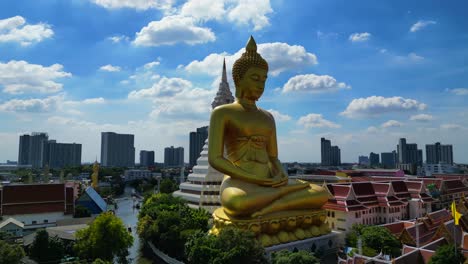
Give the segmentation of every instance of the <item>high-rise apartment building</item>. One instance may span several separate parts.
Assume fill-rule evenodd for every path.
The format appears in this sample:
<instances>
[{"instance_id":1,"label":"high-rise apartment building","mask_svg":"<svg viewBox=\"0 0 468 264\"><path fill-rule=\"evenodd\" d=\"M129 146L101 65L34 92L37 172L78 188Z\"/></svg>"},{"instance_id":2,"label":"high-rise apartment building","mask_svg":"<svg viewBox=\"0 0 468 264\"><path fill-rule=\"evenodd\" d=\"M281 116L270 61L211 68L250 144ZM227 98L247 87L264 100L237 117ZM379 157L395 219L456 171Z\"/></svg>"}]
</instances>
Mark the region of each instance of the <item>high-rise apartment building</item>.
<instances>
[{"instance_id":1,"label":"high-rise apartment building","mask_svg":"<svg viewBox=\"0 0 468 264\"><path fill-rule=\"evenodd\" d=\"M20 136L19 145L18 165L27 165L31 164L30 161L30 143L31 139L30 138L31 136L26 134Z\"/></svg>"},{"instance_id":2,"label":"high-rise apartment building","mask_svg":"<svg viewBox=\"0 0 468 264\"><path fill-rule=\"evenodd\" d=\"M453 150L452 145L443 145L438 142L434 143L436 144L427 144L426 147L426 163L429 164L437 164L439 163L444 164L448 164L453 165Z\"/></svg>"},{"instance_id":3,"label":"high-rise apartment building","mask_svg":"<svg viewBox=\"0 0 468 264\"><path fill-rule=\"evenodd\" d=\"M154 160L154 156L155 152L153 151L141 150L140 153L140 166L150 167L155 165Z\"/></svg>"},{"instance_id":4,"label":"high-rise apartment building","mask_svg":"<svg viewBox=\"0 0 468 264\"><path fill-rule=\"evenodd\" d=\"M397 163L400 164L412 164L418 166L422 166L423 157L422 156L422 150L421 150L417 148L417 144L413 143L410 144L406 143L406 139L404 138L400 138L397 147L398 160Z\"/></svg>"},{"instance_id":5,"label":"high-rise apartment building","mask_svg":"<svg viewBox=\"0 0 468 264\"><path fill-rule=\"evenodd\" d=\"M135 154L134 139L134 135L130 134L119 134L112 132L101 132L101 166L108 167L134 167L135 163Z\"/></svg>"},{"instance_id":6,"label":"high-rise apartment building","mask_svg":"<svg viewBox=\"0 0 468 264\"><path fill-rule=\"evenodd\" d=\"M189 138L190 136L189 155L189 166L193 167L196 163L197 160L200 156L201 151L203 147L208 136L208 126L204 126L204 127L197 128L196 131L190 132Z\"/></svg>"},{"instance_id":7,"label":"high-rise apartment building","mask_svg":"<svg viewBox=\"0 0 468 264\"><path fill-rule=\"evenodd\" d=\"M369 165L370 161L369 163L369 157L367 156L359 156L358 159L358 164L363 165Z\"/></svg>"},{"instance_id":8,"label":"high-rise apartment building","mask_svg":"<svg viewBox=\"0 0 468 264\"><path fill-rule=\"evenodd\" d=\"M167 167L179 167L184 166L184 149L183 147L179 147L175 148L173 146L165 148L164 153L164 166Z\"/></svg>"},{"instance_id":9,"label":"high-rise apartment building","mask_svg":"<svg viewBox=\"0 0 468 264\"><path fill-rule=\"evenodd\" d=\"M324 166L337 166L341 164L341 155L340 150L338 146L333 146L331 145L331 141L324 138L321 138L321 165Z\"/></svg>"},{"instance_id":10,"label":"high-rise apartment building","mask_svg":"<svg viewBox=\"0 0 468 264\"><path fill-rule=\"evenodd\" d=\"M370 166L378 166L380 164L380 160L379 155L380 154L376 153L371 152L369 156Z\"/></svg>"},{"instance_id":11,"label":"high-rise apartment building","mask_svg":"<svg viewBox=\"0 0 468 264\"><path fill-rule=\"evenodd\" d=\"M397 159L398 158L397 155L396 151L391 151L393 152L381 153L381 163L384 168L389 169L393 169L396 167Z\"/></svg>"},{"instance_id":12,"label":"high-rise apartment building","mask_svg":"<svg viewBox=\"0 0 468 264\"><path fill-rule=\"evenodd\" d=\"M81 144L71 143L57 143L56 140L48 140L48 133L42 133L34 132L30 135L20 135L18 165L32 165L33 168L40 168L46 165L52 168L62 168L66 166L81 166L81 158L82 148Z\"/></svg>"},{"instance_id":13,"label":"high-rise apartment building","mask_svg":"<svg viewBox=\"0 0 468 264\"><path fill-rule=\"evenodd\" d=\"M44 163L47 164L51 168L61 168L69 166L81 166L82 145L74 143L58 143L54 140L50 140L45 143L45 157Z\"/></svg>"}]
</instances>

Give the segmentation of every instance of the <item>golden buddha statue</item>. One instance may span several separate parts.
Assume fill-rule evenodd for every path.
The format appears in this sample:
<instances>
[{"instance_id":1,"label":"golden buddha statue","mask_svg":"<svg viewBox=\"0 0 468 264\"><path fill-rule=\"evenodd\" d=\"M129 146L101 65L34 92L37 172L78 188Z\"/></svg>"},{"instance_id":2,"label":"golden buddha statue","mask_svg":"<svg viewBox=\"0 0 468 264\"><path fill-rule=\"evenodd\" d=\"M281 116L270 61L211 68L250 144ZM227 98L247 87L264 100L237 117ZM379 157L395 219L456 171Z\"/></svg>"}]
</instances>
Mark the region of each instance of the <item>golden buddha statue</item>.
<instances>
[{"instance_id":1,"label":"golden buddha statue","mask_svg":"<svg viewBox=\"0 0 468 264\"><path fill-rule=\"evenodd\" d=\"M209 130L209 147L208 156L209 162L212 167L225 174L220 191L222 208L218 209L213 213L215 222L243 223L250 226L255 223L256 227L251 228L262 234L262 219L272 222L278 221L277 227L271 233L284 229L279 223L282 218L293 219L298 226L308 213L319 212L320 217L314 222L319 225L324 223L324 211L319 209L328 201L328 192L322 187L299 180L289 180L278 159L277 140L275 122L273 116L267 111L257 107L256 102L263 94L268 71L268 64L257 52L257 45L251 36L246 47L246 52L234 63L232 72L236 90L236 99L234 103L222 105L214 109L211 115ZM296 240L290 237L286 239L278 239L282 242ZM268 240L264 245L271 245L277 242ZM306 222L313 225L312 220ZM301 235L295 238L300 239Z\"/></svg>"}]
</instances>

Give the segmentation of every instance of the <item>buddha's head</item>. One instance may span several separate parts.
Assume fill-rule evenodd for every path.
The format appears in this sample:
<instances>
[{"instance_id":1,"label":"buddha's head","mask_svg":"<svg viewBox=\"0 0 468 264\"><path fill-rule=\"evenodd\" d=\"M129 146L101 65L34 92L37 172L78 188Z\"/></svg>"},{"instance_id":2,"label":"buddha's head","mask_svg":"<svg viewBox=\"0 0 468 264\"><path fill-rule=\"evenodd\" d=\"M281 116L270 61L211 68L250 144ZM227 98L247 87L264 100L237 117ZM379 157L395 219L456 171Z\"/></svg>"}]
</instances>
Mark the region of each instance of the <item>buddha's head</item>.
<instances>
[{"instance_id":1,"label":"buddha's head","mask_svg":"<svg viewBox=\"0 0 468 264\"><path fill-rule=\"evenodd\" d=\"M246 46L246 50L237 61L236 60L233 66L232 73L236 89L236 98L243 99L255 100L255 101L259 99L263 93L268 71L268 65L265 59L262 58L260 54L257 53L257 46L252 36L251 36Z\"/></svg>"}]
</instances>

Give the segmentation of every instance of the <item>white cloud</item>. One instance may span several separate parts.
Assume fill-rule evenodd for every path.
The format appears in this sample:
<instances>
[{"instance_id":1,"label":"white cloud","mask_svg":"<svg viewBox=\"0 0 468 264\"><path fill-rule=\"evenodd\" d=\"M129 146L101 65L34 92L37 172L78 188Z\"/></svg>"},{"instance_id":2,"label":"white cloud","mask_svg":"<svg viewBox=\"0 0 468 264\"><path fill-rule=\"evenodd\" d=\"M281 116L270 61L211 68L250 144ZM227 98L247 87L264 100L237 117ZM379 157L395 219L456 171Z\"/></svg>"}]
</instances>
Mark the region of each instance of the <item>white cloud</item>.
<instances>
[{"instance_id":1,"label":"white cloud","mask_svg":"<svg viewBox=\"0 0 468 264\"><path fill-rule=\"evenodd\" d=\"M215 94L215 90L208 90L195 87L193 85L190 81L179 78L172 78L162 77L153 84L151 88L131 91L128 96L129 99L134 100L144 100L148 99L152 101L154 105L150 117L155 118L164 115L174 116L177 115L197 115L202 114L205 116L210 112L210 102Z\"/></svg>"},{"instance_id":2,"label":"white cloud","mask_svg":"<svg viewBox=\"0 0 468 264\"><path fill-rule=\"evenodd\" d=\"M449 124L444 124L440 125L440 128L444 130L459 130L464 128L464 127L458 124L448 123Z\"/></svg>"},{"instance_id":3,"label":"white cloud","mask_svg":"<svg viewBox=\"0 0 468 264\"><path fill-rule=\"evenodd\" d=\"M276 121L281 122L287 121L291 120L291 116L287 115L288 114L283 114L278 111L273 109L268 109L270 110L266 110L272 114Z\"/></svg>"},{"instance_id":4,"label":"white cloud","mask_svg":"<svg viewBox=\"0 0 468 264\"><path fill-rule=\"evenodd\" d=\"M216 38L214 33L208 28L197 26L193 18L180 16L167 16L158 21L153 21L136 33L136 37L133 43L138 46L149 46L172 45L181 42L191 45L200 44L215 41Z\"/></svg>"},{"instance_id":5,"label":"white cloud","mask_svg":"<svg viewBox=\"0 0 468 264\"><path fill-rule=\"evenodd\" d=\"M36 64L30 64L25 61L17 61L13 60L6 63L0 62L0 86L4 87L3 92L13 94L22 94L27 92L44 93L53 93L61 91L63 84L55 82L56 79L73 76L71 75L73 74L63 71L63 66L59 64L54 64L48 67Z\"/></svg>"},{"instance_id":6,"label":"white cloud","mask_svg":"<svg viewBox=\"0 0 468 264\"><path fill-rule=\"evenodd\" d=\"M173 0L89 0L98 5L108 9L130 8L138 10L158 9L165 10L169 10L172 6L174 2Z\"/></svg>"},{"instance_id":7,"label":"white cloud","mask_svg":"<svg viewBox=\"0 0 468 264\"><path fill-rule=\"evenodd\" d=\"M378 128L374 126L371 126L366 129L367 133L374 134L379 132L379 129Z\"/></svg>"},{"instance_id":8,"label":"white cloud","mask_svg":"<svg viewBox=\"0 0 468 264\"><path fill-rule=\"evenodd\" d=\"M333 92L344 89L350 89L352 87L342 82L337 82L337 80L331 76L325 75L305 74L307 75L297 75L289 79L282 89L284 93L297 91L301 91L313 93L322 93Z\"/></svg>"},{"instance_id":9,"label":"white cloud","mask_svg":"<svg viewBox=\"0 0 468 264\"><path fill-rule=\"evenodd\" d=\"M386 49L380 49L379 52L383 54L388 52L388 50Z\"/></svg>"},{"instance_id":10,"label":"white cloud","mask_svg":"<svg viewBox=\"0 0 468 264\"><path fill-rule=\"evenodd\" d=\"M430 25L438 24L437 23L436 21L428 20L419 20L419 21L411 26L410 31L411 32L415 32L420 30Z\"/></svg>"},{"instance_id":11,"label":"white cloud","mask_svg":"<svg viewBox=\"0 0 468 264\"><path fill-rule=\"evenodd\" d=\"M228 13L227 17L229 21L233 22L239 25L248 25L252 24L255 31L260 30L266 26L270 25L267 15L273 12L270 4L270 0L258 0L254 1L244 0L235 0L234 3L235 3L232 7L228 9Z\"/></svg>"},{"instance_id":12,"label":"white cloud","mask_svg":"<svg viewBox=\"0 0 468 264\"><path fill-rule=\"evenodd\" d=\"M448 91L456 95L468 95L468 88L457 88L453 89L448 89Z\"/></svg>"},{"instance_id":13,"label":"white cloud","mask_svg":"<svg viewBox=\"0 0 468 264\"><path fill-rule=\"evenodd\" d=\"M274 42L276 43L264 43L258 45L258 51L269 64L269 74L276 76L282 72L289 70L299 70L311 65L317 64L317 58L315 54L307 52L303 46L297 45L290 45L286 43ZM210 54L200 61L196 60L191 62L183 68L190 73L201 73L214 76L219 76L224 57L225 58L228 70L230 72L235 60L236 60L241 56L244 51L244 47L232 55L225 53L214 53Z\"/></svg>"},{"instance_id":14,"label":"white cloud","mask_svg":"<svg viewBox=\"0 0 468 264\"><path fill-rule=\"evenodd\" d=\"M389 128L396 127L400 127L404 124L400 122L395 120L390 120L386 122L381 125L382 128Z\"/></svg>"},{"instance_id":15,"label":"white cloud","mask_svg":"<svg viewBox=\"0 0 468 264\"><path fill-rule=\"evenodd\" d=\"M64 98L61 94L57 96L52 96L42 99L13 99L0 104L0 111L6 112L21 113L23 112L36 113L50 112L56 110L60 102L62 102Z\"/></svg>"},{"instance_id":16,"label":"white cloud","mask_svg":"<svg viewBox=\"0 0 468 264\"><path fill-rule=\"evenodd\" d=\"M371 35L370 33L366 32L362 33L354 33L349 36L349 40L352 42L364 42L370 39Z\"/></svg>"},{"instance_id":17,"label":"white cloud","mask_svg":"<svg viewBox=\"0 0 468 264\"><path fill-rule=\"evenodd\" d=\"M154 61L152 62L146 63L144 66L145 69L149 69L154 67L160 65L160 62L158 61Z\"/></svg>"},{"instance_id":18,"label":"white cloud","mask_svg":"<svg viewBox=\"0 0 468 264\"><path fill-rule=\"evenodd\" d=\"M318 114L310 113L310 114L300 117L297 123L300 125L304 126L306 128L311 128L315 127L320 128L340 128L341 126L337 124L323 118L322 114Z\"/></svg>"},{"instance_id":19,"label":"white cloud","mask_svg":"<svg viewBox=\"0 0 468 264\"><path fill-rule=\"evenodd\" d=\"M182 6L180 14L186 17L192 17L196 19L205 21L213 19L220 20L224 17L226 12L225 7L225 0L189 0Z\"/></svg>"},{"instance_id":20,"label":"white cloud","mask_svg":"<svg viewBox=\"0 0 468 264\"><path fill-rule=\"evenodd\" d=\"M83 104L101 104L105 103L105 99L101 97L97 98L89 98L82 101Z\"/></svg>"},{"instance_id":21,"label":"white cloud","mask_svg":"<svg viewBox=\"0 0 468 264\"><path fill-rule=\"evenodd\" d=\"M424 114L420 114L416 115L412 115L410 118L411 121L426 122L428 122L433 120L433 116L432 115Z\"/></svg>"},{"instance_id":22,"label":"white cloud","mask_svg":"<svg viewBox=\"0 0 468 264\"><path fill-rule=\"evenodd\" d=\"M108 38L110 40L114 43L118 43L122 41L129 41L129 37L128 36L120 35L116 35Z\"/></svg>"},{"instance_id":23,"label":"white cloud","mask_svg":"<svg viewBox=\"0 0 468 264\"><path fill-rule=\"evenodd\" d=\"M423 61L424 59L425 58L421 56L416 54L417 53L409 53L408 55L404 56L396 56L395 58L396 62L403 63L418 63Z\"/></svg>"},{"instance_id":24,"label":"white cloud","mask_svg":"<svg viewBox=\"0 0 468 264\"><path fill-rule=\"evenodd\" d=\"M107 65L101 66L99 70L103 71L112 72L117 72L121 71L121 68L119 66L115 66L108 64Z\"/></svg>"},{"instance_id":25,"label":"white cloud","mask_svg":"<svg viewBox=\"0 0 468 264\"><path fill-rule=\"evenodd\" d=\"M0 20L0 42L16 42L23 46L27 46L35 43L43 41L44 39L51 38L54 34L53 30L52 30L50 25L44 23L34 24L26 24L26 20L20 16L16 16L6 19Z\"/></svg>"},{"instance_id":26,"label":"white cloud","mask_svg":"<svg viewBox=\"0 0 468 264\"><path fill-rule=\"evenodd\" d=\"M366 116L376 116L387 113L394 112L406 112L411 111L422 110L426 109L427 105L419 102L413 99L408 99L400 97L394 97L370 96L372 97L353 99L347 107L346 110L339 114L347 117L354 118Z\"/></svg>"}]
</instances>

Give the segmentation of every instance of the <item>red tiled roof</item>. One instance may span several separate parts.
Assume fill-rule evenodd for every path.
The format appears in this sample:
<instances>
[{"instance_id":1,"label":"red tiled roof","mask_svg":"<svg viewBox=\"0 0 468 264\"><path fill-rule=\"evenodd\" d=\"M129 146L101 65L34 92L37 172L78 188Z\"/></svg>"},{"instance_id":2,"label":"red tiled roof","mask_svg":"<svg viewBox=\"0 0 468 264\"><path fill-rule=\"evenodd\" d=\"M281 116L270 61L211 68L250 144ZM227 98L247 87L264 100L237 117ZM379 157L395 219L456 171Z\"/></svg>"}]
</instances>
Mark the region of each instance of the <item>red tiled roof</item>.
<instances>
[{"instance_id":1,"label":"red tiled roof","mask_svg":"<svg viewBox=\"0 0 468 264\"><path fill-rule=\"evenodd\" d=\"M390 187L390 184L388 183L382 183L372 182L372 184L376 194L386 195L387 194Z\"/></svg>"},{"instance_id":2,"label":"red tiled roof","mask_svg":"<svg viewBox=\"0 0 468 264\"><path fill-rule=\"evenodd\" d=\"M448 210L444 209L441 210L429 213L428 216L431 220L431 221L436 222L442 220L446 220L451 219L451 214Z\"/></svg>"},{"instance_id":3,"label":"red tiled roof","mask_svg":"<svg viewBox=\"0 0 468 264\"><path fill-rule=\"evenodd\" d=\"M405 181L405 183L407 187L408 191L413 191L418 192L420 191L422 186L422 182L418 181Z\"/></svg>"},{"instance_id":4,"label":"red tiled roof","mask_svg":"<svg viewBox=\"0 0 468 264\"><path fill-rule=\"evenodd\" d=\"M354 192L356 195L357 196L363 196L374 195L375 193L373 188L372 183L368 182L361 182L357 183L354 183L352 184Z\"/></svg>"},{"instance_id":5,"label":"red tiled roof","mask_svg":"<svg viewBox=\"0 0 468 264\"><path fill-rule=\"evenodd\" d=\"M396 193L407 193L408 191L407 187L404 181L392 181L391 183L393 188Z\"/></svg>"},{"instance_id":6,"label":"red tiled roof","mask_svg":"<svg viewBox=\"0 0 468 264\"><path fill-rule=\"evenodd\" d=\"M351 189L352 188L348 185L344 185L328 184L327 186L331 193L334 197L342 198L346 198L348 196Z\"/></svg>"},{"instance_id":7,"label":"red tiled roof","mask_svg":"<svg viewBox=\"0 0 468 264\"><path fill-rule=\"evenodd\" d=\"M351 180L353 182L365 182L372 181L372 179L373 178L364 176L360 176L358 177L352 177Z\"/></svg>"}]
</instances>

